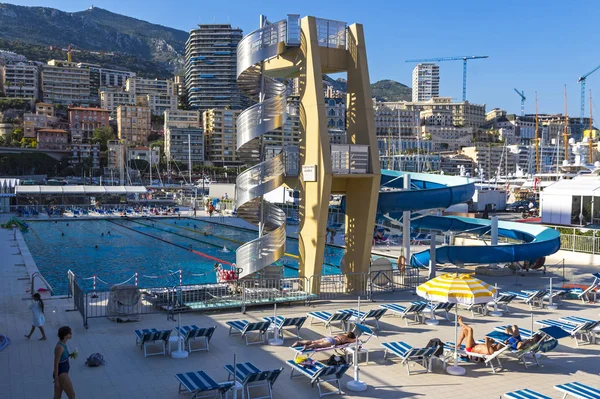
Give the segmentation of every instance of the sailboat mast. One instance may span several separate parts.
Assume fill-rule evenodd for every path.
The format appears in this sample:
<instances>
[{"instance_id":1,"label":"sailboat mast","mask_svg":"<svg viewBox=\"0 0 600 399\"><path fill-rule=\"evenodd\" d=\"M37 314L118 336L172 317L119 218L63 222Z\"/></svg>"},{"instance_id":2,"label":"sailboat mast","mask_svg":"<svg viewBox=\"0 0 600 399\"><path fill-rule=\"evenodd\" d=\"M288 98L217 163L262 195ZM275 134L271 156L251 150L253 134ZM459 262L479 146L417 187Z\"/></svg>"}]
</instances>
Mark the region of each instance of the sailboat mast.
<instances>
[{"instance_id":1,"label":"sailboat mast","mask_svg":"<svg viewBox=\"0 0 600 399\"><path fill-rule=\"evenodd\" d=\"M568 164L569 156L569 144L568 140L569 132L569 121L567 101L567 96L566 85L565 83L564 90L564 98L565 116L565 120L563 137L564 153L564 159Z\"/></svg>"},{"instance_id":2,"label":"sailboat mast","mask_svg":"<svg viewBox=\"0 0 600 399\"><path fill-rule=\"evenodd\" d=\"M588 146L589 144L588 153L589 163L592 164L593 162L593 116L592 95L592 91L590 88L590 130L588 140Z\"/></svg>"},{"instance_id":3,"label":"sailboat mast","mask_svg":"<svg viewBox=\"0 0 600 399\"><path fill-rule=\"evenodd\" d=\"M539 139L540 141L539 134L539 128L538 107L538 95L536 90L535 94L536 98L536 107L535 128L535 173L538 174L539 172Z\"/></svg>"}]
</instances>

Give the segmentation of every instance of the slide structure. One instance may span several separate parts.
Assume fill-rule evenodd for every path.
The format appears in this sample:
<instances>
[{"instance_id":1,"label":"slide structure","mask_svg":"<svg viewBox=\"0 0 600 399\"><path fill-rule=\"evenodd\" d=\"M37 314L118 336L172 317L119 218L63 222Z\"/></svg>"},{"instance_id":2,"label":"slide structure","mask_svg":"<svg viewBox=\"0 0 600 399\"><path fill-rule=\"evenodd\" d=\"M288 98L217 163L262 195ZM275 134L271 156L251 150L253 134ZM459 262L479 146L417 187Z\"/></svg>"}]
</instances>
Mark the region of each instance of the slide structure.
<instances>
[{"instance_id":1,"label":"slide structure","mask_svg":"<svg viewBox=\"0 0 600 399\"><path fill-rule=\"evenodd\" d=\"M475 186L468 178L418 173L408 173L411 178L411 190L402 190L404 172L388 170L381 170L381 188L378 203L378 215L387 214L391 217L400 219L403 211L416 211L447 207L468 201L473 197ZM498 221L498 236L521 241L520 243L512 244L469 246L443 246L436 248L436 263L471 264L484 264L506 262L534 261L539 258L553 254L560 249L560 233L556 230L533 224L503 221ZM491 220L450 216L422 216L411 221L411 227L415 229L462 233L467 232L480 235L489 234L491 227ZM415 267L427 266L430 259L429 249L412 255L409 263Z\"/></svg>"},{"instance_id":2,"label":"slide structure","mask_svg":"<svg viewBox=\"0 0 600 399\"><path fill-rule=\"evenodd\" d=\"M22 221L16 217L12 217L4 224L0 224L4 228L8 228L17 227L21 229L21 231L25 231L29 228L28 224Z\"/></svg>"}]
</instances>

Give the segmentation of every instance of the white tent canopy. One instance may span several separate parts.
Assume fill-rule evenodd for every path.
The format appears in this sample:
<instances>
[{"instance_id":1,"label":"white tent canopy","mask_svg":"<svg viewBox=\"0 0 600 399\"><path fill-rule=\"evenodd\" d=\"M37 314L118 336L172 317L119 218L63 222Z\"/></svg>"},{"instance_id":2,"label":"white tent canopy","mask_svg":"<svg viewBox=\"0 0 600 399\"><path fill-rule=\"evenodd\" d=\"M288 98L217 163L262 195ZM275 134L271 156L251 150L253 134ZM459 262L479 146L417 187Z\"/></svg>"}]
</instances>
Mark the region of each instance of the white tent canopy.
<instances>
[{"instance_id":1,"label":"white tent canopy","mask_svg":"<svg viewBox=\"0 0 600 399\"><path fill-rule=\"evenodd\" d=\"M16 195L56 194L69 195L102 195L106 194L110 195L127 194L143 194L147 193L146 187L142 186L85 186L81 185L69 186L55 186L34 185L30 186L16 186Z\"/></svg>"}]
</instances>

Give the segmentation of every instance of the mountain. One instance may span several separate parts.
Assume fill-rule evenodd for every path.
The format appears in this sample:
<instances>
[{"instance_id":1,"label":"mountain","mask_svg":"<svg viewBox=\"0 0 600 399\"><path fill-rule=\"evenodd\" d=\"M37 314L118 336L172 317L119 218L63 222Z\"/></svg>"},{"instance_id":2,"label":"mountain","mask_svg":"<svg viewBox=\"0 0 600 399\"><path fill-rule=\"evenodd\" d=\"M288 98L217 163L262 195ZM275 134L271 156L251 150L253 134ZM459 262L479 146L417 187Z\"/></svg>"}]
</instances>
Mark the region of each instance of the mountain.
<instances>
[{"instance_id":1,"label":"mountain","mask_svg":"<svg viewBox=\"0 0 600 399\"><path fill-rule=\"evenodd\" d=\"M371 84L372 94L378 101L411 101L412 97L412 90L407 86L392 80L382 80ZM332 85L336 91L347 92L347 84L345 79L337 78L339 79L334 79L327 75L323 76L325 84Z\"/></svg>"},{"instance_id":2,"label":"mountain","mask_svg":"<svg viewBox=\"0 0 600 399\"><path fill-rule=\"evenodd\" d=\"M70 43L74 49L82 51L73 52L74 61L88 62L92 56L104 53L115 53L117 57L122 56L135 58L134 62L125 62L130 70L137 71L136 62L148 64L147 72L156 76L172 75L173 71L181 67L188 33L183 31L154 24L118 14L96 7L91 7L85 11L70 13L51 8L17 6L0 2L0 39L4 39L2 44L12 46L19 44L50 48L51 47L66 48ZM104 55L105 62L100 62L104 67L108 64L123 63L123 60L111 60L112 55ZM47 58L32 58L32 60L46 62ZM0 48L17 51L13 48L0 45ZM64 52L60 58L66 59Z\"/></svg>"}]
</instances>

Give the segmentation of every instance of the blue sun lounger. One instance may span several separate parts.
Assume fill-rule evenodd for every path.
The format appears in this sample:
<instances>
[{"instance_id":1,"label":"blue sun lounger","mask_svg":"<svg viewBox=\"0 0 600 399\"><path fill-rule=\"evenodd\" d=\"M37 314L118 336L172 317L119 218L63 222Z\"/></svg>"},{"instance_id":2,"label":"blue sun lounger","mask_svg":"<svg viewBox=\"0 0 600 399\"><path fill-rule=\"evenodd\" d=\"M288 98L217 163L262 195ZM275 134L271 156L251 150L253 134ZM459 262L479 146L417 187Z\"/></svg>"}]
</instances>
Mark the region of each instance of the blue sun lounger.
<instances>
[{"instance_id":1,"label":"blue sun lounger","mask_svg":"<svg viewBox=\"0 0 600 399\"><path fill-rule=\"evenodd\" d=\"M503 368L501 361L499 357L506 351L510 348L504 346L496 351L491 355L487 355L471 352L466 351L466 347L463 343L457 351L458 356L463 357L467 357L481 359L484 361L485 365L489 366L494 374ZM444 364L447 360L452 358L456 347L456 344L453 342L444 342L444 355L445 353ZM486 342L483 340L478 340L475 344L483 344ZM497 365L493 363L496 361Z\"/></svg>"},{"instance_id":2,"label":"blue sun lounger","mask_svg":"<svg viewBox=\"0 0 600 399\"><path fill-rule=\"evenodd\" d=\"M557 385L553 387L564 394L563 398L572 397L579 399L600 399L600 389L595 388L578 382L574 382L570 383Z\"/></svg>"},{"instance_id":3,"label":"blue sun lounger","mask_svg":"<svg viewBox=\"0 0 600 399\"><path fill-rule=\"evenodd\" d=\"M201 328L195 325L176 327L175 326L175 330L182 335L184 340L184 344L187 345L189 352L191 353L195 351L209 351L209 344L213 334L216 328L216 326L205 328ZM192 342L197 340L200 341L204 341L205 345L203 347L199 347L195 349L192 348Z\"/></svg>"},{"instance_id":4,"label":"blue sun lounger","mask_svg":"<svg viewBox=\"0 0 600 399\"><path fill-rule=\"evenodd\" d=\"M528 389L524 389L506 393L503 396L503 398L510 399L552 399L551 397L544 395L532 390Z\"/></svg>"},{"instance_id":5,"label":"blue sun lounger","mask_svg":"<svg viewBox=\"0 0 600 399\"><path fill-rule=\"evenodd\" d=\"M421 363L427 373L430 371L429 364L430 358L437 349L437 347L419 348L415 348L404 342L401 341L397 342L386 342L381 344L385 348L384 359L386 359L389 352L401 358L401 363L406 366L408 374L410 376L410 362Z\"/></svg>"},{"instance_id":6,"label":"blue sun lounger","mask_svg":"<svg viewBox=\"0 0 600 399\"><path fill-rule=\"evenodd\" d=\"M544 327L554 326L562 329L571 335L575 339L577 347L581 344L590 343L588 344L595 343L595 334L594 330L600 326L600 321L589 321L579 324L574 324L548 319L536 321L536 324L542 325Z\"/></svg>"},{"instance_id":7,"label":"blue sun lounger","mask_svg":"<svg viewBox=\"0 0 600 399\"><path fill-rule=\"evenodd\" d=\"M166 354L167 345L171 334L172 330L143 329L139 330L133 330L136 337L136 344L139 344L144 353L145 357L149 356L162 354ZM159 343L162 350L158 352L148 353L147 350L147 345L155 344Z\"/></svg>"},{"instance_id":8,"label":"blue sun lounger","mask_svg":"<svg viewBox=\"0 0 600 399\"><path fill-rule=\"evenodd\" d=\"M407 326L408 326L408 316L414 314L415 322L422 323L423 316L423 312L427 306L427 302L422 302L412 302L409 306L404 306L396 304L383 304L379 307L386 309L392 313L399 316L404 319Z\"/></svg>"},{"instance_id":9,"label":"blue sun lounger","mask_svg":"<svg viewBox=\"0 0 600 399\"><path fill-rule=\"evenodd\" d=\"M180 384L177 392L181 393L186 391L192 394L192 399L204 397L213 397L217 393L219 394L220 398L225 399L227 390L228 391L234 386L235 382L231 381L219 383L214 380L203 371L199 370L200 371L175 374ZM213 392L209 395L204 395L200 396L201 393L206 393L209 392ZM185 390L181 388L185 386Z\"/></svg>"},{"instance_id":10,"label":"blue sun lounger","mask_svg":"<svg viewBox=\"0 0 600 399\"><path fill-rule=\"evenodd\" d=\"M351 316L349 320L351 322L363 324L367 324L367 320L374 320L376 329L380 329L378 321L380 320L387 311L387 309L383 308L373 309L367 312L360 311L360 313L355 309L349 309L341 311L343 312L350 312Z\"/></svg>"},{"instance_id":11,"label":"blue sun lounger","mask_svg":"<svg viewBox=\"0 0 600 399\"><path fill-rule=\"evenodd\" d=\"M235 373L235 378L243 387L246 391L246 398L251 398L250 389L262 386L266 386L269 392L268 396L256 397L252 399L260 399L273 398L272 388L275 382L283 370L283 367L278 369L263 371L250 362L236 364ZM229 373L229 379L234 375L234 365L225 365L224 367Z\"/></svg>"},{"instance_id":12,"label":"blue sun lounger","mask_svg":"<svg viewBox=\"0 0 600 399\"><path fill-rule=\"evenodd\" d=\"M296 333L297 339L301 339L299 333L300 329L308 318L306 316L289 318L279 316L278 315L276 321L273 315L269 317L263 317L263 320L271 323L271 328L278 328L279 332L280 338L283 339L283 329L287 327L291 327L296 329Z\"/></svg>"},{"instance_id":13,"label":"blue sun lounger","mask_svg":"<svg viewBox=\"0 0 600 399\"><path fill-rule=\"evenodd\" d=\"M309 378L312 386L316 384L319 392L319 397L334 394L342 394L340 380L349 368L350 366L347 364L336 366L328 366L320 362L316 361L311 365L306 367L299 365L293 360L288 360L287 363L292 368L290 378L294 378L294 371L298 372L302 375ZM333 386L336 390L324 393L321 389L321 384L325 383L327 383Z\"/></svg>"},{"instance_id":14,"label":"blue sun lounger","mask_svg":"<svg viewBox=\"0 0 600 399\"><path fill-rule=\"evenodd\" d=\"M550 293L546 290L539 290L537 291L533 291L528 294L524 292L504 292L507 294L515 295L517 299L519 299L523 301L530 306L530 309L533 309L535 307L543 308L544 304L544 297Z\"/></svg>"},{"instance_id":15,"label":"blue sun lounger","mask_svg":"<svg viewBox=\"0 0 600 399\"><path fill-rule=\"evenodd\" d=\"M324 311L316 311L314 312L309 312L307 317L310 317L310 324L311 326L316 319L316 322L323 323L326 328L329 328L331 334L333 335L332 325L336 324L340 324L340 331L345 332L347 328L346 324L352 315L350 312L345 312L339 311L335 313L332 313Z\"/></svg>"},{"instance_id":16,"label":"blue sun lounger","mask_svg":"<svg viewBox=\"0 0 600 399\"><path fill-rule=\"evenodd\" d=\"M246 345L264 343L265 334L270 325L270 321L254 322L249 322L246 320L237 320L233 321L227 321L226 323L230 328L229 335L235 334L239 334L245 338ZM258 334L258 340L251 343L248 339L248 335L252 332ZM235 333L231 332L236 329Z\"/></svg>"}]
</instances>

